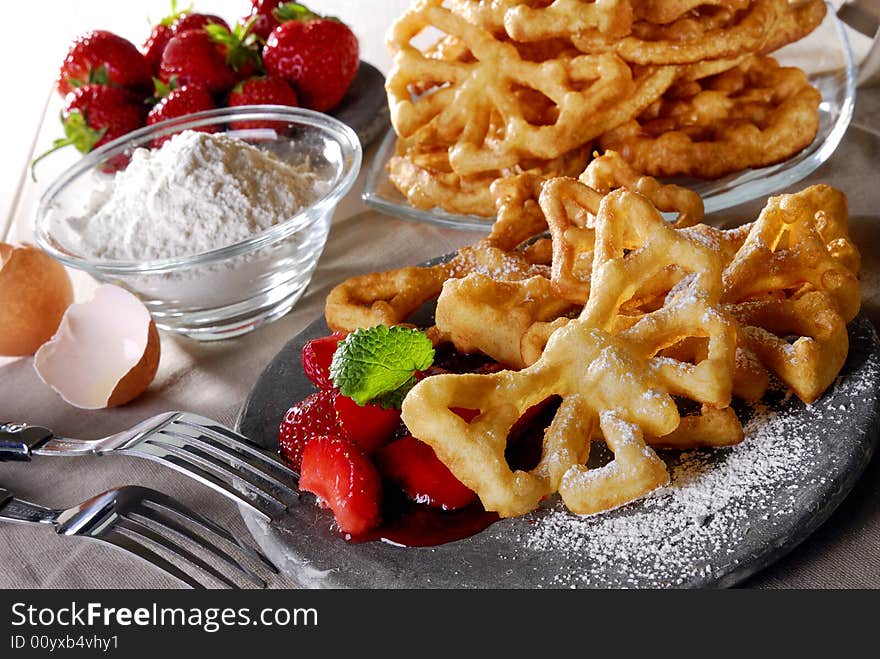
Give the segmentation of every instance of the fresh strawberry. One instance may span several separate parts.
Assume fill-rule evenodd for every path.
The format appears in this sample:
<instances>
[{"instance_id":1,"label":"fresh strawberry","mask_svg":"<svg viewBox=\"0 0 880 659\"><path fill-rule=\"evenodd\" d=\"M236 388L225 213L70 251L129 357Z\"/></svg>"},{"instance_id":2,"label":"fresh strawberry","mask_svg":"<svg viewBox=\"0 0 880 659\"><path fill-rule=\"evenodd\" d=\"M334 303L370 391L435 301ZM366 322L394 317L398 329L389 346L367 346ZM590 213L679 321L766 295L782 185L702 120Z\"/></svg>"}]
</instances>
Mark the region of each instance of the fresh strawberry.
<instances>
[{"instance_id":1,"label":"fresh strawberry","mask_svg":"<svg viewBox=\"0 0 880 659\"><path fill-rule=\"evenodd\" d=\"M219 25L223 27L228 31L230 29L228 23L219 16L199 13L183 13L173 24L173 34L176 35L191 30L201 30L210 25Z\"/></svg>"},{"instance_id":2,"label":"fresh strawberry","mask_svg":"<svg viewBox=\"0 0 880 659\"><path fill-rule=\"evenodd\" d=\"M59 71L56 87L61 95L66 95L78 87L91 83L126 87L135 92L147 95L152 88L152 70L147 60L131 42L108 31L98 30L84 34L74 41Z\"/></svg>"},{"instance_id":3,"label":"fresh strawberry","mask_svg":"<svg viewBox=\"0 0 880 659\"><path fill-rule=\"evenodd\" d=\"M170 40L163 53L159 69L159 78L167 84L174 78L180 86L201 86L211 93L222 93L230 89L236 83L234 71L227 64L225 54L207 31L201 30L191 30L176 35Z\"/></svg>"},{"instance_id":4,"label":"fresh strawberry","mask_svg":"<svg viewBox=\"0 0 880 659\"><path fill-rule=\"evenodd\" d=\"M178 19L187 13L187 10L177 10L177 0L171 0L171 13L159 21L153 28L150 34L141 49L150 65L154 75L158 75L159 64L165 48L170 40L175 34L174 25Z\"/></svg>"},{"instance_id":5,"label":"fresh strawberry","mask_svg":"<svg viewBox=\"0 0 880 659\"><path fill-rule=\"evenodd\" d=\"M227 26L209 25L204 28L211 36L223 53L228 65L234 70L237 81L242 81L258 74L263 68L261 56L261 46L258 37L251 32L251 23L237 24L231 31Z\"/></svg>"},{"instance_id":6,"label":"fresh strawberry","mask_svg":"<svg viewBox=\"0 0 880 659\"><path fill-rule=\"evenodd\" d=\"M152 30L142 47L143 54L150 66L151 70L154 74L158 74L160 61L166 46L173 36L173 26L162 23L158 23Z\"/></svg>"},{"instance_id":7,"label":"fresh strawberry","mask_svg":"<svg viewBox=\"0 0 880 659\"><path fill-rule=\"evenodd\" d=\"M347 26L335 19L321 17L297 3L284 3L275 10L275 15L282 23L268 37L263 53L263 62L268 73L283 78L292 84L304 106L319 111L329 111L341 102L356 75L359 65L359 48L357 38Z\"/></svg>"},{"instance_id":8,"label":"fresh strawberry","mask_svg":"<svg viewBox=\"0 0 880 659\"><path fill-rule=\"evenodd\" d=\"M382 495L381 477L370 459L356 446L348 441L323 437L319 437L308 443L303 452L299 489L314 493L321 502L332 510L337 524L343 532L354 535L362 534L378 526L381 520L380 508Z\"/></svg>"},{"instance_id":9,"label":"fresh strawberry","mask_svg":"<svg viewBox=\"0 0 880 659\"><path fill-rule=\"evenodd\" d=\"M253 20L251 31L265 41L269 35L279 24L278 20L274 15L274 10L280 5L284 3L284 0L253 0L252 5L252 9L250 15L242 19L242 23Z\"/></svg>"},{"instance_id":10,"label":"fresh strawberry","mask_svg":"<svg viewBox=\"0 0 880 659\"><path fill-rule=\"evenodd\" d=\"M146 122L150 125L166 120L183 116L197 112L214 109L216 105L210 93L202 87L190 85L172 89L156 104L148 114ZM168 135L154 139L151 145L155 148L159 147L173 135ZM205 132L216 132L216 126L205 126L191 130Z\"/></svg>"},{"instance_id":11,"label":"fresh strawberry","mask_svg":"<svg viewBox=\"0 0 880 659\"><path fill-rule=\"evenodd\" d=\"M321 391L310 396L291 407L286 413L280 424L279 431L279 443L281 454L293 468L300 469L303 451L308 444L317 437L339 437L339 427L333 402L338 393L331 391Z\"/></svg>"},{"instance_id":12,"label":"fresh strawberry","mask_svg":"<svg viewBox=\"0 0 880 659\"><path fill-rule=\"evenodd\" d=\"M386 444L391 438L400 423L400 411L395 408L385 409L378 405L368 404L361 406L351 399L340 394L335 398L334 405L341 435L355 443L369 454L374 452Z\"/></svg>"},{"instance_id":13,"label":"fresh strawberry","mask_svg":"<svg viewBox=\"0 0 880 659\"><path fill-rule=\"evenodd\" d=\"M334 333L330 335L311 340L304 345L301 352L301 359L303 368L310 381L321 389L332 389L333 385L330 376L330 363L339 343L344 337L344 333Z\"/></svg>"},{"instance_id":14,"label":"fresh strawberry","mask_svg":"<svg viewBox=\"0 0 880 659\"><path fill-rule=\"evenodd\" d=\"M66 97L66 104L61 116L65 137L55 140L51 149L37 157L32 163L31 167L33 176L36 164L46 156L63 147L72 145L82 153L87 153L104 144L139 128L145 124L146 106L131 92L125 88L94 84L78 87ZM128 162L127 156L121 155L101 165L103 171L112 172L125 167Z\"/></svg>"},{"instance_id":15,"label":"fresh strawberry","mask_svg":"<svg viewBox=\"0 0 880 659\"><path fill-rule=\"evenodd\" d=\"M158 75L160 62L165 48L170 40L178 34L188 30L200 30L208 25L215 24L222 26L228 30L230 26L221 18L214 15L191 13L186 10L178 11L176 0L171 1L171 13L154 26L142 49L146 58L150 64L153 72Z\"/></svg>"},{"instance_id":16,"label":"fresh strawberry","mask_svg":"<svg viewBox=\"0 0 880 659\"><path fill-rule=\"evenodd\" d=\"M411 498L417 502L445 509L458 509L468 506L476 500L476 494L459 481L437 456L431 447L409 434L383 447L376 455L377 463L382 474L395 483Z\"/></svg>"},{"instance_id":17,"label":"fresh strawberry","mask_svg":"<svg viewBox=\"0 0 880 659\"><path fill-rule=\"evenodd\" d=\"M259 76L250 78L238 84L229 95L227 105L231 107L247 105L278 105L298 107L298 100L296 94L292 88L282 79L269 76ZM233 121L229 124L232 129L240 130L265 128L283 130L285 126L285 122L261 121Z\"/></svg>"}]
</instances>

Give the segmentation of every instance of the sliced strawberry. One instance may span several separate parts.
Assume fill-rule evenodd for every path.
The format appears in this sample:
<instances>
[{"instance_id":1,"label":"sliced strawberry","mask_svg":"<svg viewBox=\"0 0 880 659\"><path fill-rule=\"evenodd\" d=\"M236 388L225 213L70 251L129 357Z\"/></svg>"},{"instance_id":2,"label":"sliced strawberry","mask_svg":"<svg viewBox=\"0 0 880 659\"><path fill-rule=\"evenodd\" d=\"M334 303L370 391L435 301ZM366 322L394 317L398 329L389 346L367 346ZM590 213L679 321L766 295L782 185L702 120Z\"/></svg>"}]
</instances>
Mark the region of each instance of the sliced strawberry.
<instances>
[{"instance_id":1,"label":"sliced strawberry","mask_svg":"<svg viewBox=\"0 0 880 659\"><path fill-rule=\"evenodd\" d=\"M279 427L279 445L281 454L294 469L300 470L303 452L306 446L317 437L339 437L339 427L333 402L338 393L331 391L321 391L310 396L291 407L284 416Z\"/></svg>"},{"instance_id":2,"label":"sliced strawberry","mask_svg":"<svg viewBox=\"0 0 880 659\"><path fill-rule=\"evenodd\" d=\"M456 509L465 507L476 501L476 494L459 481L438 457L430 446L409 434L383 447L376 455L377 463L382 474L395 483L411 498L417 502L446 509Z\"/></svg>"},{"instance_id":3,"label":"sliced strawberry","mask_svg":"<svg viewBox=\"0 0 880 659\"><path fill-rule=\"evenodd\" d=\"M394 408L385 409L378 405L370 404L361 406L349 397L340 394L335 398L334 405L341 435L354 442L369 454L384 446L392 437L400 422L400 411Z\"/></svg>"},{"instance_id":4,"label":"sliced strawberry","mask_svg":"<svg viewBox=\"0 0 880 659\"><path fill-rule=\"evenodd\" d=\"M301 354L303 368L308 378L320 389L332 389L333 385L330 376L330 364L340 341L345 337L344 333L337 333L311 340L304 345Z\"/></svg>"},{"instance_id":5,"label":"sliced strawberry","mask_svg":"<svg viewBox=\"0 0 880 659\"><path fill-rule=\"evenodd\" d=\"M321 437L309 442L303 451L300 483L300 489L313 493L328 507L332 510L338 526L343 532L355 535L364 533L378 526L381 520L380 510L382 494L381 478L372 461L356 446L348 441Z\"/></svg>"}]
</instances>

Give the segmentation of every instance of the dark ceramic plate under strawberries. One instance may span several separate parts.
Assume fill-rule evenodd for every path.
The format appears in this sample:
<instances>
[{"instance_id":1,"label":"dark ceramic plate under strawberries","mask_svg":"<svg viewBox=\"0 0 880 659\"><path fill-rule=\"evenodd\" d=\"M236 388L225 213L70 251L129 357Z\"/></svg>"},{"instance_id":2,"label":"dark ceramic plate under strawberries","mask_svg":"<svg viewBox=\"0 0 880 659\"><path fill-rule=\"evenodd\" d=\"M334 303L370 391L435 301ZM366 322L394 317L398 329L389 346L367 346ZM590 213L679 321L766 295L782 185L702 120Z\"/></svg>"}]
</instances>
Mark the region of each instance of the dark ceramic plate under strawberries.
<instances>
[{"instance_id":1,"label":"dark ceramic plate under strawberries","mask_svg":"<svg viewBox=\"0 0 880 659\"><path fill-rule=\"evenodd\" d=\"M748 438L740 445L726 449L661 453L670 470L673 484L642 500L593 517L579 517L568 512L555 497L527 516L499 520L476 505L460 511L431 510L392 496L385 504L383 526L366 536L348 539L335 527L331 511L317 507L314 495L305 493L283 519L271 525L244 510L244 519L260 547L296 585L311 588L420 588L727 587L735 585L787 554L825 521L853 487L871 457L880 429L880 343L871 322L862 314L849 325L850 353L839 377L818 402L808 406L781 391L770 392L758 406L737 408ZM321 318L289 342L264 370L244 405L237 424L241 432L265 448L278 451L278 425L290 406L316 391L299 364L305 342L331 333ZM431 309L425 309L415 322L429 326ZM596 449L591 460L609 459Z\"/></svg>"}]
</instances>

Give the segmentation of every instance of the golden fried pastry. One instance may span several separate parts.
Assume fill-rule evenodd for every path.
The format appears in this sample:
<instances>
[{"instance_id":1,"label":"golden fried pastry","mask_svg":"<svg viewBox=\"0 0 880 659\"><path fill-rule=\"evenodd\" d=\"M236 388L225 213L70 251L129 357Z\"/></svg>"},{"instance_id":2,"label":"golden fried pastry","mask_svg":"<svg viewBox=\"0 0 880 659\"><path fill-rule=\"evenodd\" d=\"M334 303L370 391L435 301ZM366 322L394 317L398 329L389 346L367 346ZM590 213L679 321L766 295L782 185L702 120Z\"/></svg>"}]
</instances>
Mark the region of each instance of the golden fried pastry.
<instances>
[{"instance_id":1,"label":"golden fried pastry","mask_svg":"<svg viewBox=\"0 0 880 659\"><path fill-rule=\"evenodd\" d=\"M389 43L396 61L386 83L394 129L410 145L449 145L448 161L453 171L464 176L516 167L521 160L531 158L551 160L589 143L592 139L641 111L661 95L674 79L675 67L646 68L636 73L617 56L610 53L594 55L564 53L554 59L536 63L523 58L515 46L444 8L441 0L420 0L393 25ZM411 41L430 27L457 38L467 46L471 59L448 61L426 56ZM410 85L428 81L437 87L414 98ZM533 121L528 120L535 107L543 108Z\"/></svg>"},{"instance_id":2,"label":"golden fried pastry","mask_svg":"<svg viewBox=\"0 0 880 659\"><path fill-rule=\"evenodd\" d=\"M715 178L750 167L762 167L787 159L810 144L818 131L818 106L822 98L800 69L779 66L772 58L757 56L724 73L673 87L667 95L639 117L620 126L602 136L600 143L603 148L617 150L637 170L653 176L687 175L702 178Z\"/></svg>"},{"instance_id":3,"label":"golden fried pastry","mask_svg":"<svg viewBox=\"0 0 880 659\"><path fill-rule=\"evenodd\" d=\"M485 507L504 516L519 515L535 507L541 498L557 490L573 512L588 514L621 505L665 483L668 478L664 464L645 443L644 434L660 437L673 433L681 420L671 394L693 396L713 406L724 407L729 402L735 350L735 330L718 308L721 292L721 265L710 249L668 225L651 203L639 194L620 189L602 198L596 213L596 242L590 298L580 315L553 332L538 362L520 371L506 371L489 375L439 375L422 380L405 398L402 417L413 434L430 445L459 479L478 493ZM562 398L561 405L545 435L541 462L530 472L511 471L504 458L506 439L511 427L526 410L554 395ZM622 306L643 283L675 262L683 275L661 308L643 315L624 332L611 333ZM658 354L663 348L695 335L708 339L708 357L696 365ZM591 435L597 424L616 459L599 469L586 468ZM555 195L559 186L587 188L577 181L556 178L545 185L541 197ZM475 409L480 413L469 423L449 408Z\"/></svg>"},{"instance_id":4,"label":"golden fried pastry","mask_svg":"<svg viewBox=\"0 0 880 659\"><path fill-rule=\"evenodd\" d=\"M790 7L787 0L754 0L749 3L720 3L714 4L702 3L669 22L660 23L647 20L634 22L630 35L620 39L609 39L600 34L585 32L572 34L572 42L581 51L587 53L614 52L627 61L643 65L689 64L733 57L746 53L768 52L808 33L819 24L824 16L824 1L810 0L808 9Z\"/></svg>"},{"instance_id":5,"label":"golden fried pastry","mask_svg":"<svg viewBox=\"0 0 880 659\"><path fill-rule=\"evenodd\" d=\"M609 38L615 38L627 35L631 29L633 14L630 0L553 0L549 2L540 0L449 0L446 4L453 11L471 22L497 34L504 31L515 41L532 42L568 36L573 32L593 30Z\"/></svg>"},{"instance_id":6,"label":"golden fried pastry","mask_svg":"<svg viewBox=\"0 0 880 659\"><path fill-rule=\"evenodd\" d=\"M495 202L489 188L495 180L527 173L537 176L558 175L568 175L575 176L581 172L589 161L592 148L589 144L549 161L534 159L524 159L515 167L493 172L485 172L463 176L452 170L448 160L448 151L447 147L435 148L414 146L407 148L399 141L397 154L388 161L387 168L389 178L413 206L427 210L441 208L449 212L487 217L495 215Z\"/></svg>"},{"instance_id":7,"label":"golden fried pastry","mask_svg":"<svg viewBox=\"0 0 880 659\"><path fill-rule=\"evenodd\" d=\"M724 272L724 306L738 322L741 344L806 402L815 401L833 381L842 366L848 351L846 323L854 318L860 307L859 261L857 250L848 237L846 227L846 200L842 193L828 186L816 185L797 193L771 198Z\"/></svg>"},{"instance_id":8,"label":"golden fried pastry","mask_svg":"<svg viewBox=\"0 0 880 659\"><path fill-rule=\"evenodd\" d=\"M696 193L680 186L660 184L656 179L641 176L616 152L608 151L589 165L579 179L587 186L571 186L561 182L552 184L556 187L542 196L542 206L551 235L553 248L552 280L559 294L573 302L584 304L589 294L589 274L592 268L595 234L593 218L602 197L611 190L622 187L642 194L649 198L660 211L677 212L675 226L691 226L703 218L703 202ZM651 285L662 284L662 280L653 279ZM665 294L670 289L666 286L661 292Z\"/></svg>"},{"instance_id":9,"label":"golden fried pastry","mask_svg":"<svg viewBox=\"0 0 880 659\"><path fill-rule=\"evenodd\" d=\"M716 177L751 167L761 167L784 160L807 146L818 131L818 92L801 76L761 56L806 35L822 21L826 10L823 0L670 0L416 0L389 31L388 44L395 62L386 84L393 126L399 138L396 154L387 165L390 180L414 207L489 218L495 211L489 187L496 180L525 173L547 177L573 176L584 169L597 139L603 149L618 150L634 168L634 175Z\"/></svg>"}]
</instances>

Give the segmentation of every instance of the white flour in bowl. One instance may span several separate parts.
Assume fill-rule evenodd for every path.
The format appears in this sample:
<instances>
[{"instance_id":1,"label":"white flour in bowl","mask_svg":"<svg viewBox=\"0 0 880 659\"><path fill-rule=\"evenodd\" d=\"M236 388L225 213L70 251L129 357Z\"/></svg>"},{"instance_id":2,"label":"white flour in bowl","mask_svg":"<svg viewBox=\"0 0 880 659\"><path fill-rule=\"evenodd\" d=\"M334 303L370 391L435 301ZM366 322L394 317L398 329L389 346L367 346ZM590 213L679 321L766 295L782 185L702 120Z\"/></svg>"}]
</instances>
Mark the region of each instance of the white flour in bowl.
<instances>
[{"instance_id":1,"label":"white flour in bowl","mask_svg":"<svg viewBox=\"0 0 880 659\"><path fill-rule=\"evenodd\" d=\"M67 220L81 240L80 249L83 256L103 260L142 261L188 256L234 244L290 218L327 192L328 184L306 169L292 166L241 140L219 133L185 131L169 139L160 149L136 149L127 168L118 173L109 189L95 192L87 214Z\"/></svg>"}]
</instances>

